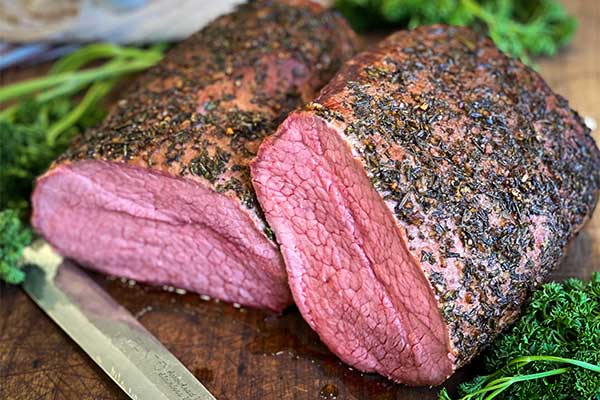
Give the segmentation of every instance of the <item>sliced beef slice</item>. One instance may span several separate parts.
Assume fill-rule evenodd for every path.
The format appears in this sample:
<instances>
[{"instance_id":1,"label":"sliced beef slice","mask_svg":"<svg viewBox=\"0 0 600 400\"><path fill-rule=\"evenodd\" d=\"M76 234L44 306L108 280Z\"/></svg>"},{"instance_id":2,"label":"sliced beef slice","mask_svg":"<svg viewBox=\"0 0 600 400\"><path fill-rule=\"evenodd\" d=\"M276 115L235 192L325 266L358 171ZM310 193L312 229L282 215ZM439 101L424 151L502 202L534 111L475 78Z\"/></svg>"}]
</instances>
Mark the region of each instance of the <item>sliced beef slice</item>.
<instances>
[{"instance_id":1,"label":"sliced beef slice","mask_svg":"<svg viewBox=\"0 0 600 400\"><path fill-rule=\"evenodd\" d=\"M89 267L106 273L151 283L171 285L246 305L280 310L292 302L281 255L258 207L251 184L248 165L262 140L274 131L288 111L311 99L353 52L355 37L341 17L308 1L266 1L251 2L220 18L170 51L163 61L140 78L99 127L83 134L37 183L33 199L33 226L62 253Z\"/></svg>"},{"instance_id":2,"label":"sliced beef slice","mask_svg":"<svg viewBox=\"0 0 600 400\"><path fill-rule=\"evenodd\" d=\"M334 353L362 371L377 372L397 381L413 385L439 384L457 368L465 364L517 316L523 303L558 263L566 246L593 212L600 188L600 154L581 118L533 70L501 53L489 39L459 27L429 26L392 35L376 47L349 60L313 103L287 117L275 135L264 141L251 168L256 195L281 247L293 296L305 319Z\"/></svg>"}]
</instances>

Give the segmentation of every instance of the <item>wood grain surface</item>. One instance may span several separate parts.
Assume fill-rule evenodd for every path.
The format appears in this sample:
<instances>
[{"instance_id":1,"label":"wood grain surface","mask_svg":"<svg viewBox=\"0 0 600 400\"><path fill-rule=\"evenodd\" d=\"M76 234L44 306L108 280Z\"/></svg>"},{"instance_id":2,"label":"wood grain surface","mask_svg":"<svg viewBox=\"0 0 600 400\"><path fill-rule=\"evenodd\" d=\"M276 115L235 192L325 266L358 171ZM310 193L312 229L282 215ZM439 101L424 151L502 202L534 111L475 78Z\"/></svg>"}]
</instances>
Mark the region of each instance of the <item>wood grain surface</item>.
<instances>
[{"instance_id":1,"label":"wood grain surface","mask_svg":"<svg viewBox=\"0 0 600 400\"><path fill-rule=\"evenodd\" d=\"M130 311L191 370L219 400L322 399L388 400L395 399L436 399L437 388L410 388L395 384L377 375L362 374L341 363L323 345L293 307L280 315L254 310L236 308L231 305L212 301L203 301L198 295L190 294L181 295L90 274L111 295ZM0 285L0 399L28 400L41 399L123 399L127 398L78 347L33 304L20 288ZM574 109L600 123L600 2L593 0L564 0L569 10L580 18L580 28L572 45L556 57L538 61L541 72L552 88L567 98ZM559 280L570 276L589 278L593 271L600 271L600 210L571 244L568 254L553 278ZM473 375L477 369L477 362L459 371L446 385L452 392L459 381ZM0 76L2 84L33 74L33 70L19 70ZM600 133L597 129L593 135L600 143Z\"/></svg>"}]
</instances>

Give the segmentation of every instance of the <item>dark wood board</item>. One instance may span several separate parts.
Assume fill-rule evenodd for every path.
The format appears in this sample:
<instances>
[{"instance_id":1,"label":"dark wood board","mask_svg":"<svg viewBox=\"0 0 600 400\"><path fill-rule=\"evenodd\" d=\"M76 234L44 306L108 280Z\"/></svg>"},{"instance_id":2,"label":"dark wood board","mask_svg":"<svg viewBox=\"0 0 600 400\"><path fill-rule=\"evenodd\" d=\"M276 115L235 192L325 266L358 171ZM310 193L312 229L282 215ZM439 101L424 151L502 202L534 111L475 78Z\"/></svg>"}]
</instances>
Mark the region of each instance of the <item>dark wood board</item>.
<instances>
[{"instance_id":1,"label":"dark wood board","mask_svg":"<svg viewBox=\"0 0 600 400\"><path fill-rule=\"evenodd\" d=\"M377 375L362 374L341 363L323 346L294 307L280 315L254 310L236 308L229 304L202 300L198 295L190 294L181 295L105 278L91 273L94 279L131 312L191 370L214 394L219 400L322 399L332 398L361 400L436 399L437 388L410 388L395 384ZM36 307L20 288L0 285L0 399L28 400L41 399L123 399L127 398L79 348ZM564 0L569 10L580 18L580 29L571 47L553 58L538 61L541 72L553 88L570 100L572 107L600 122L600 2L592 0ZM553 277L559 280L569 276L589 278L593 271L600 271L600 210L595 215L571 246L567 256ZM452 390L457 382L476 373L476 362L458 372L446 385ZM2 84L35 74L36 70L19 70L0 76ZM593 136L600 142L600 133L597 129Z\"/></svg>"}]
</instances>

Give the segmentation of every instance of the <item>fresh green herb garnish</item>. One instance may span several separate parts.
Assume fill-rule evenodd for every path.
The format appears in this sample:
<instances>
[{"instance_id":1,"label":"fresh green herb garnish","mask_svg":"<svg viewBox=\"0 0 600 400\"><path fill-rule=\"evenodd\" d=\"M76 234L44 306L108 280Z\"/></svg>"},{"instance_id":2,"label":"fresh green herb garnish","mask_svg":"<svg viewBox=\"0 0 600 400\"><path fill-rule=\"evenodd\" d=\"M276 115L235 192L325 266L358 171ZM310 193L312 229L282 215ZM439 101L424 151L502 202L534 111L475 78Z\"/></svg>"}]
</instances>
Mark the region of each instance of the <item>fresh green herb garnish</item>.
<instances>
[{"instance_id":1,"label":"fresh green herb garnish","mask_svg":"<svg viewBox=\"0 0 600 400\"><path fill-rule=\"evenodd\" d=\"M24 274L18 266L18 262L22 255L23 250L31 241L32 236L30 230L22 225L18 215L12 210L0 211L0 279L12 284L18 284L22 282L24 278Z\"/></svg>"},{"instance_id":2,"label":"fresh green herb garnish","mask_svg":"<svg viewBox=\"0 0 600 400\"><path fill-rule=\"evenodd\" d=\"M477 377L472 381L461 384L459 388L460 400L523 399L552 400L587 400L600 399L600 273L595 273L588 283L574 278L561 283L548 283L535 293L532 300L519 320L512 328L498 338L484 356L484 364L487 371L495 371L489 375ZM439 396L439 400L450 400L448 393L443 389Z\"/></svg>"},{"instance_id":3,"label":"fresh green herb garnish","mask_svg":"<svg viewBox=\"0 0 600 400\"><path fill-rule=\"evenodd\" d=\"M379 28L383 26L394 27L415 27L421 25L437 23L466 26L487 32L501 50L530 63L530 57L538 55L554 55L557 50L570 42L577 27L577 20L568 14L558 0L533 0L529 1L513 0L336 0L336 6L349 20L355 29L362 31Z\"/></svg>"},{"instance_id":4,"label":"fresh green herb garnish","mask_svg":"<svg viewBox=\"0 0 600 400\"><path fill-rule=\"evenodd\" d=\"M43 103L32 100L25 100L21 102L10 120L0 118L0 173L0 209L10 208L17 211L21 216L25 216L28 208L29 197L36 177L45 171L50 164L59 154L65 150L72 137L82 130L97 123L104 115L104 110L98 109L89 109L75 121L70 121L66 119L76 107L70 98L59 98ZM65 122L71 122L68 127Z\"/></svg>"},{"instance_id":5,"label":"fresh green herb garnish","mask_svg":"<svg viewBox=\"0 0 600 400\"><path fill-rule=\"evenodd\" d=\"M0 209L10 208L16 210L23 217L26 213L29 198L35 178L45 170L56 157L64 151L72 138L85 129L96 124L105 116L106 112L101 102L123 75L145 69L155 64L162 58L164 46L158 46L148 49L129 48L105 43L96 43L82 48L56 62L46 76L20 82L0 88L0 103L18 98L19 102L0 111L0 205ZM90 68L83 68L92 62L98 63L101 59L105 62ZM85 90L82 97L78 95Z\"/></svg>"},{"instance_id":6,"label":"fresh green herb garnish","mask_svg":"<svg viewBox=\"0 0 600 400\"><path fill-rule=\"evenodd\" d=\"M22 272L15 268L15 255L20 254L19 248L24 242L16 233L20 228L15 223L15 216L26 217L29 206L29 201L35 178L46 170L53 160L65 150L74 136L99 122L107 113L102 101L123 75L146 69L160 61L166 48L163 44L147 49L132 48L103 43L99 43L86 46L57 61L46 76L20 82L0 88L0 103L13 100L18 102L5 108L0 113L0 209L2 213L2 263L0 271L0 280L16 283L22 279ZM5 226L14 229L5 231ZM94 67L88 67L89 63L94 63Z\"/></svg>"}]
</instances>

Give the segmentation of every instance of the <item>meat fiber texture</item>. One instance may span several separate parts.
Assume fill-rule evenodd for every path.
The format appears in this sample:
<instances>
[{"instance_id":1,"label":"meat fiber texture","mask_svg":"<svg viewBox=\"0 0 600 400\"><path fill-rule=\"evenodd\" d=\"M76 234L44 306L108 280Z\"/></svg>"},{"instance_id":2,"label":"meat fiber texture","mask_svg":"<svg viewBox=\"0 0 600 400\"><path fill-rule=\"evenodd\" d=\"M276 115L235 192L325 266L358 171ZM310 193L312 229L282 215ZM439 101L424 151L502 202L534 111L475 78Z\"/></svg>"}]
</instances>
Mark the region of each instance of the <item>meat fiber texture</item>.
<instances>
[{"instance_id":1,"label":"meat fiber texture","mask_svg":"<svg viewBox=\"0 0 600 400\"><path fill-rule=\"evenodd\" d=\"M313 103L290 115L263 145L251 167L254 187L267 220L274 231L283 254L293 297L304 318L333 352L361 371L378 372L396 381L414 385L437 385L467 362L518 316L522 304L558 263L567 245L593 212L600 188L600 153L578 114L570 109L566 100L553 92L536 72L500 52L489 39L459 27L431 26L393 34L376 47L349 60Z\"/></svg>"},{"instance_id":2,"label":"meat fiber texture","mask_svg":"<svg viewBox=\"0 0 600 400\"><path fill-rule=\"evenodd\" d=\"M263 139L273 132L288 112L311 99L353 53L355 36L341 17L308 1L267 1L251 2L216 20L169 52L164 61L143 75L98 128L87 132L39 179L33 197L33 226L60 252L86 266L105 273L159 285L171 285L243 305L279 310L291 303L284 265L278 248L257 204L250 180L249 165Z\"/></svg>"}]
</instances>

